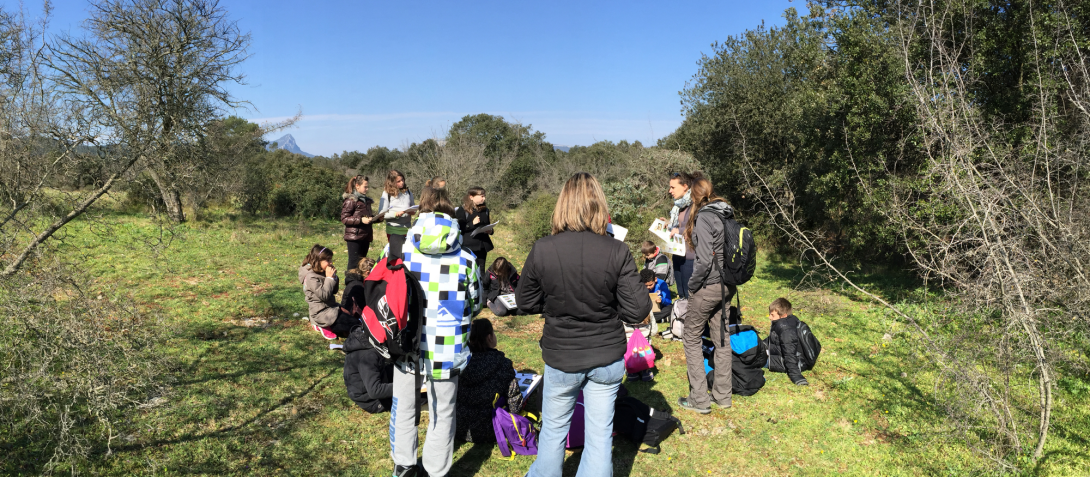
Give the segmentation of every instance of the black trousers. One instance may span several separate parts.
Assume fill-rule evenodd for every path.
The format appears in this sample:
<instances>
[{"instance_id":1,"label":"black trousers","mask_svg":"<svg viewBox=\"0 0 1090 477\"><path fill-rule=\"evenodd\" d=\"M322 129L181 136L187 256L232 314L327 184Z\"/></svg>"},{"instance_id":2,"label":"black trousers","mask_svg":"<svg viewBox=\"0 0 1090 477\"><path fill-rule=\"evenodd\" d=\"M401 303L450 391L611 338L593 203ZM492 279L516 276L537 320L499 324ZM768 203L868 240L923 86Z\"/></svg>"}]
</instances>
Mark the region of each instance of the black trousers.
<instances>
[{"instance_id":1,"label":"black trousers","mask_svg":"<svg viewBox=\"0 0 1090 477\"><path fill-rule=\"evenodd\" d=\"M668 304L666 305L660 305L660 311L653 313L656 323L664 323L668 322L673 309L673 304Z\"/></svg>"},{"instance_id":2,"label":"black trousers","mask_svg":"<svg viewBox=\"0 0 1090 477\"><path fill-rule=\"evenodd\" d=\"M346 241L348 253L348 263L345 272L351 271L356 268L360 260L366 256L368 252L370 241Z\"/></svg>"},{"instance_id":3,"label":"black trousers","mask_svg":"<svg viewBox=\"0 0 1090 477\"><path fill-rule=\"evenodd\" d=\"M487 259L488 251L473 251L477 258L476 261L478 268L479 274L483 277L487 271L488 267L487 263Z\"/></svg>"},{"instance_id":4,"label":"black trousers","mask_svg":"<svg viewBox=\"0 0 1090 477\"><path fill-rule=\"evenodd\" d=\"M403 259L403 247L406 241L407 237L406 235L391 234L387 234L389 246L389 259Z\"/></svg>"}]
</instances>

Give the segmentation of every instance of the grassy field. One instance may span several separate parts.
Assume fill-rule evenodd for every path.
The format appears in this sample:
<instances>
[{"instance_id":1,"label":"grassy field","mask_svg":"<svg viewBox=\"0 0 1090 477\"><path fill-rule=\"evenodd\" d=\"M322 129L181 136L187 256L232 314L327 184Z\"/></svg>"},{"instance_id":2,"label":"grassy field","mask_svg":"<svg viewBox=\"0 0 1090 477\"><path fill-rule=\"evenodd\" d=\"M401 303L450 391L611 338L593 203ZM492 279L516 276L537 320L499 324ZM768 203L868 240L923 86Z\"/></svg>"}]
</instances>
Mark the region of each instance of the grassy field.
<instances>
[{"instance_id":1,"label":"grassy field","mask_svg":"<svg viewBox=\"0 0 1090 477\"><path fill-rule=\"evenodd\" d=\"M129 413L110 456L98 456L95 471L107 475L390 475L387 414L369 415L359 410L346 396L342 376L343 354L326 350L327 342L309 328L296 269L311 244L320 243L336 250L336 265L343 269L346 258L339 224L331 221L257 220L216 213L165 232L147 218L121 214L70 226L58 252L83 265L101 287L129 297L150 313L159 315L173 337L161 349L172 361L170 392ZM810 387L795 387L783 374L767 374L768 384L755 396L734 398L734 408L703 416L675 409L675 400L688 392L681 343L652 341L662 354L655 382L627 384L634 395L658 409L671 410L682 419L689 434L670 436L659 455L638 453L635 444L615 440L614 465L617 476L778 475L967 475L987 467L968 447L951 439L933 400L928 369L913 352L911 332L881 309L833 290L795 291L800 270L787 262L762 260L756 279L741 288L746 321L767 334L766 305L779 295L788 297L825 346L818 367L807 375ZM1033 472L1040 475L1089 475L1090 419L1086 395L1061 388L1048 455ZM519 368L541 372L542 363L536 344L544 324L536 316L494 319L501 347ZM494 447L457 444L453 475L521 476L534 458L503 459ZM519 267L529 250L499 230L491 257L506 256ZM579 456L574 452L564 466L573 475ZM887 278L878 274L867 277L878 286ZM374 243L370 255L375 257L383 244Z\"/></svg>"}]
</instances>

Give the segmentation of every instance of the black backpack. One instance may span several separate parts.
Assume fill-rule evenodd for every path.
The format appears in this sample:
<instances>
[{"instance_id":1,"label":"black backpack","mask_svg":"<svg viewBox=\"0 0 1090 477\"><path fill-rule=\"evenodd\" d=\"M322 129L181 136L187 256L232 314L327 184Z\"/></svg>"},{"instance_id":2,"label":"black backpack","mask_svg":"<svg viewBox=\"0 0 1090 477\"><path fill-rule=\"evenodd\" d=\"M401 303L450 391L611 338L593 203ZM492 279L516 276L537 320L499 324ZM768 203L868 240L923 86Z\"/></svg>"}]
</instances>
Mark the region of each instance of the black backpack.
<instances>
[{"instance_id":1,"label":"black backpack","mask_svg":"<svg viewBox=\"0 0 1090 477\"><path fill-rule=\"evenodd\" d=\"M817 338L813 335L809 326L801 320L798 320L796 331L799 343L799 355L800 367L802 371L812 370L817 361L821 351L821 345Z\"/></svg>"},{"instance_id":2,"label":"black backpack","mask_svg":"<svg viewBox=\"0 0 1090 477\"><path fill-rule=\"evenodd\" d=\"M728 218L726 213L713 212L723 221L725 267L720 268L718 259L713 257L713 262L720 275L723 284L737 286L745 283L752 278L755 272L756 264L757 247L754 241L752 231L738 223L733 217L733 211Z\"/></svg>"},{"instance_id":3,"label":"black backpack","mask_svg":"<svg viewBox=\"0 0 1090 477\"><path fill-rule=\"evenodd\" d=\"M615 433L637 444L644 444L649 447L639 451L655 455L660 452L659 446L676 428L683 436L685 432L683 426L679 419L663 411L653 409L641 401L631 396L625 396L618 399L615 404L614 425L613 429Z\"/></svg>"}]
</instances>

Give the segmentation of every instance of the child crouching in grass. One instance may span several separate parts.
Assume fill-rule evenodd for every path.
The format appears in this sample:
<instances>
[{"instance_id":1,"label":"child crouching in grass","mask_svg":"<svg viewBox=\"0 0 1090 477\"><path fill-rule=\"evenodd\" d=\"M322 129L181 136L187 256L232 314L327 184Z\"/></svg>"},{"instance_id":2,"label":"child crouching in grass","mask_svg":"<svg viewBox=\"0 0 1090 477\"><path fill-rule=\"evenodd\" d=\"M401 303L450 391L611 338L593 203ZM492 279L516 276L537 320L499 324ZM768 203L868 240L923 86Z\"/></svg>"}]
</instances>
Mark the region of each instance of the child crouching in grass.
<instances>
[{"instance_id":1,"label":"child crouching in grass","mask_svg":"<svg viewBox=\"0 0 1090 477\"><path fill-rule=\"evenodd\" d=\"M336 274L336 268L332 265L333 253L330 249L319 244L315 244L298 270L298 278L303 286L305 298L308 304L308 314L313 328L327 339L332 340L336 339L338 335L325 328L333 325L338 318L339 307L335 296L339 289L339 279Z\"/></svg>"},{"instance_id":2,"label":"child crouching in grass","mask_svg":"<svg viewBox=\"0 0 1090 477\"><path fill-rule=\"evenodd\" d=\"M801 352L799 338L796 331L800 320L792 314L792 305L787 299L779 297L769 305L769 318L772 322L768 339L769 365L770 372L785 372L795 385L808 385L808 381L803 377L799 356Z\"/></svg>"}]
</instances>

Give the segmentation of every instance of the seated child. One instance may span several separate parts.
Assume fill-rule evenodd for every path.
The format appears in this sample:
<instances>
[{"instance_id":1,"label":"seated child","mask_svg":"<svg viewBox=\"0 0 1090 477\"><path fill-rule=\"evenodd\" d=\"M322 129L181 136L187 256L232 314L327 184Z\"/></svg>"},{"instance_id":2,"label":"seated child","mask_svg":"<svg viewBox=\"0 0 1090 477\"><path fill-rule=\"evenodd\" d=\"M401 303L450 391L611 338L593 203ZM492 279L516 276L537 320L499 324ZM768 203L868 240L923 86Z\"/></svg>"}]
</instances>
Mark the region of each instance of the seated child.
<instances>
[{"instance_id":1,"label":"seated child","mask_svg":"<svg viewBox=\"0 0 1090 477\"><path fill-rule=\"evenodd\" d=\"M488 319L476 319L472 323L468 341L472 356L467 365L459 375L457 401L455 438L469 442L495 442L495 433L492 423L494 412L493 402L498 393L500 399L506 398L506 409L514 414L522 406L522 398L512 361L505 357L504 353L496 349L497 343L492 324Z\"/></svg>"},{"instance_id":2,"label":"seated child","mask_svg":"<svg viewBox=\"0 0 1090 477\"><path fill-rule=\"evenodd\" d=\"M517 310L510 310L497 299L500 295L513 294L519 278L519 274L513 265L503 257L498 257L487 271L482 274L482 287L485 297L485 303L494 314L499 317L518 314Z\"/></svg>"},{"instance_id":3,"label":"seated child","mask_svg":"<svg viewBox=\"0 0 1090 477\"><path fill-rule=\"evenodd\" d=\"M660 248L650 241L646 241L642 243L641 251L645 259L644 269L649 269L654 271L656 277L664 281L669 285L673 284L674 280L672 264L668 256L661 252Z\"/></svg>"},{"instance_id":4,"label":"seated child","mask_svg":"<svg viewBox=\"0 0 1090 477\"><path fill-rule=\"evenodd\" d=\"M349 335L344 344L345 357L343 375L348 396L363 410L370 413L380 413L390 410L393 391L393 364L389 362L373 348L362 327L356 327Z\"/></svg>"},{"instance_id":5,"label":"seated child","mask_svg":"<svg viewBox=\"0 0 1090 477\"><path fill-rule=\"evenodd\" d=\"M665 323L669 320L672 310L672 293L665 281L661 278L657 278L657 274L650 269L645 269L640 272L641 281L644 282L651 296L652 302L657 305L660 311L651 311L656 323Z\"/></svg>"},{"instance_id":6,"label":"seated child","mask_svg":"<svg viewBox=\"0 0 1090 477\"><path fill-rule=\"evenodd\" d=\"M332 264L333 252L324 246L315 244L298 270L298 278L303 286L305 298L308 304L308 310L309 318L313 328L329 340L337 339L337 335L325 328L334 324L338 316L339 307L335 297L339 287L339 279L336 274L336 269Z\"/></svg>"},{"instance_id":7,"label":"seated child","mask_svg":"<svg viewBox=\"0 0 1090 477\"><path fill-rule=\"evenodd\" d=\"M769 318L771 322L771 328L767 339L769 356L768 365L771 372L785 372L795 385L808 385L808 381L802 375L799 353L801 353L799 339L796 332L799 321L792 313L791 303L786 299L781 297L776 299L769 307Z\"/></svg>"},{"instance_id":8,"label":"seated child","mask_svg":"<svg viewBox=\"0 0 1090 477\"><path fill-rule=\"evenodd\" d=\"M375 260L364 257L359 260L356 268L347 272L345 279L345 287L336 321L326 329L341 338L348 338L352 329L361 324L361 315L362 309L365 305L365 300L363 282L375 264Z\"/></svg>"}]
</instances>

